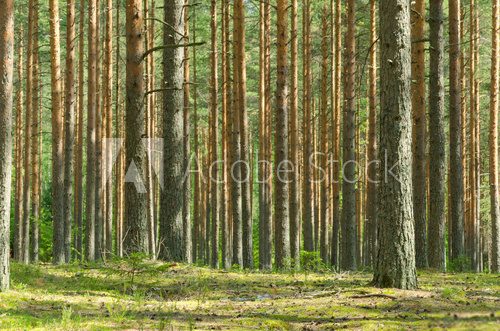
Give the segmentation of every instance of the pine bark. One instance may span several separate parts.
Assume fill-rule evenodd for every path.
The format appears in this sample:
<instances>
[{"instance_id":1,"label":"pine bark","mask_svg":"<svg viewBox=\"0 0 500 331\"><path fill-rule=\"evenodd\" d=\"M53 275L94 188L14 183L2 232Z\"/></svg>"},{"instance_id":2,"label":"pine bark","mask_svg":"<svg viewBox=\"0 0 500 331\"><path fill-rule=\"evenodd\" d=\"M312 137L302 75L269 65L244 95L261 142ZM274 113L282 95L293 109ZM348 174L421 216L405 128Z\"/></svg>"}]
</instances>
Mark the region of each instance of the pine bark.
<instances>
[{"instance_id":1,"label":"pine bark","mask_svg":"<svg viewBox=\"0 0 500 331\"><path fill-rule=\"evenodd\" d=\"M22 126L23 122L22 118L23 114L24 97L23 88L23 57L24 47L23 40L21 39L18 46L17 71L17 75L18 83L16 97L15 130L14 142L15 146L14 156L15 166L15 182L14 223L14 237L13 256L14 260L20 261L22 257L22 245L23 225L22 221L23 193L23 146L22 142L23 132ZM20 29L20 34L23 35L23 28Z\"/></svg>"},{"instance_id":2,"label":"pine bark","mask_svg":"<svg viewBox=\"0 0 500 331\"><path fill-rule=\"evenodd\" d=\"M299 199L300 194L299 175L299 165L298 122L298 25L298 4L297 0L292 0L291 7L291 15L290 19L291 23L290 62L290 117L289 138L290 148L289 157L293 170L290 174L289 210L290 216L290 243L291 257L294 268L298 269L300 266L300 208Z\"/></svg>"},{"instance_id":3,"label":"pine bark","mask_svg":"<svg viewBox=\"0 0 500 331\"><path fill-rule=\"evenodd\" d=\"M183 8L184 0L173 0L165 3L164 10L164 20L167 24L164 28L164 44L178 46L165 49L163 53L163 72L166 91L164 92L163 101L164 158L164 168L163 188L161 194L160 227L160 248L159 257L165 260L182 261L184 256L182 212L183 204L183 195L178 192L182 192L184 176L183 169L183 109L184 103L183 86L184 70L183 66L184 56L183 48L179 47L183 42L183 36L176 33L184 30Z\"/></svg>"},{"instance_id":4,"label":"pine bark","mask_svg":"<svg viewBox=\"0 0 500 331\"><path fill-rule=\"evenodd\" d=\"M35 9L35 5L34 1L29 1L28 26L28 35L26 73L26 101L25 128L24 132L25 136L24 147L24 170L23 197L23 201L21 247L21 262L26 264L30 261L29 251L31 203L31 192L32 188L31 179L31 168L32 164L31 160L32 130L33 100L32 96L33 90L33 37Z\"/></svg>"},{"instance_id":5,"label":"pine bark","mask_svg":"<svg viewBox=\"0 0 500 331\"><path fill-rule=\"evenodd\" d=\"M366 205L365 236L365 251L363 252L364 260L364 265L373 267L375 258L377 229L377 208L378 204L377 197L377 177L378 167L377 160L378 156L377 141L377 60L377 42L376 19L376 4L375 0L370 0L370 46L371 44L369 63L369 85L368 98L369 104L368 127L367 165L366 174L367 178L366 183Z\"/></svg>"},{"instance_id":6,"label":"pine bark","mask_svg":"<svg viewBox=\"0 0 500 331\"><path fill-rule=\"evenodd\" d=\"M229 154L229 135L230 131L229 126L230 89L229 78L230 74L229 63L229 57L227 53L229 49L229 2L226 0L221 0L221 46L222 90L221 95L222 99L221 103L222 119L222 132L221 157L224 161L223 168L221 188L220 195L221 199L220 212L220 224L222 232L222 260L223 268L227 270L231 268L231 243L229 211L230 210L229 191L228 183L229 179L229 166L228 162ZM264 7L262 1L259 8Z\"/></svg>"},{"instance_id":7,"label":"pine bark","mask_svg":"<svg viewBox=\"0 0 500 331\"><path fill-rule=\"evenodd\" d=\"M378 248L375 266L373 284L379 287L393 287L405 289L411 289L417 286L415 262L415 255L412 198L411 165L411 66L410 3L404 0L388 0L379 3L379 23L380 31L381 59L387 59L381 62L380 77L381 86L380 113L380 150L386 153L382 159L380 174L382 179L379 186ZM386 169L392 169L393 176L384 177ZM395 164L399 165L393 168Z\"/></svg>"},{"instance_id":8,"label":"pine bark","mask_svg":"<svg viewBox=\"0 0 500 331\"><path fill-rule=\"evenodd\" d=\"M321 207L320 216L320 245L319 249L322 260L326 263L328 262L329 250L328 251L329 211L328 176L328 122L328 64L329 51L328 42L328 9L326 5L323 7L322 24L322 34L321 51L322 55L321 68L321 95L320 118L320 127L321 132L320 143L320 167L321 167L319 176L320 194Z\"/></svg>"},{"instance_id":9,"label":"pine bark","mask_svg":"<svg viewBox=\"0 0 500 331\"><path fill-rule=\"evenodd\" d=\"M211 191L210 204L211 202L211 256L210 263L213 268L219 268L219 262L218 250L219 246L219 204L218 175L219 171L218 146L218 68L217 23L217 0L211 0L211 51L210 55L211 69L210 92L211 130L212 135L210 140L211 144L211 160L210 169ZM253 251L252 258L253 260Z\"/></svg>"},{"instance_id":10,"label":"pine bark","mask_svg":"<svg viewBox=\"0 0 500 331\"><path fill-rule=\"evenodd\" d=\"M262 1L260 5L260 69L259 96L260 100L259 109L259 184L259 268L262 270L270 270L272 267L272 232L271 197L271 179L269 175L270 165L268 156L271 143L268 130L271 121L269 116L270 78L269 72L270 66L270 39L269 35L270 31L270 5L269 1Z\"/></svg>"},{"instance_id":11,"label":"pine bark","mask_svg":"<svg viewBox=\"0 0 500 331\"><path fill-rule=\"evenodd\" d=\"M72 209L73 195L73 160L75 132L75 105L76 101L75 90L75 49L76 45L75 16L75 0L68 0L67 5L66 48L65 88L65 95L64 99L65 105L64 123L65 127L64 142L64 199L63 204L64 208L63 212L64 228L64 247L65 263L70 262L71 256L71 240L72 232L71 228L73 217Z\"/></svg>"},{"instance_id":12,"label":"pine bark","mask_svg":"<svg viewBox=\"0 0 500 331\"><path fill-rule=\"evenodd\" d=\"M242 178L241 163L241 133L240 135L241 124L240 117L242 116L240 108L241 89L240 88L241 83L240 79L241 53L241 37L243 25L242 21L243 9L243 0L235 0L233 7L233 92L231 117L232 125L232 130L231 173L231 190L233 229L233 263L243 268L243 244L242 229L243 225L242 206L242 187L241 182Z\"/></svg>"},{"instance_id":13,"label":"pine bark","mask_svg":"<svg viewBox=\"0 0 500 331\"><path fill-rule=\"evenodd\" d=\"M356 188L355 183L356 166L355 163L355 119L356 107L355 80L356 62L355 55L356 51L355 38L356 29L355 24L355 0L349 0L347 3L347 29L345 42L344 87L344 102L345 108L343 114L343 168L342 197L342 217L341 222L342 226L341 247L341 268L344 270L354 270L358 267L356 263L357 249L356 214L355 197Z\"/></svg>"},{"instance_id":14,"label":"pine bark","mask_svg":"<svg viewBox=\"0 0 500 331\"><path fill-rule=\"evenodd\" d=\"M461 26L460 1L454 1L449 3L449 57L450 107L449 105L450 121L450 165L449 182L452 188L449 190L450 200L450 222L451 230L449 234L450 257L452 260L464 255L464 196L463 173L464 167L462 163L464 158L463 149L463 141L462 96L461 31Z\"/></svg>"},{"instance_id":15,"label":"pine bark","mask_svg":"<svg viewBox=\"0 0 500 331\"><path fill-rule=\"evenodd\" d=\"M445 260L445 173L446 169L445 160L444 108L444 79L443 70L444 66L443 59L443 21L442 0L434 1L430 4L429 20L430 30L430 68L429 91L429 143L430 199L431 203L429 209L429 230L428 257L429 267L444 271L446 269Z\"/></svg>"},{"instance_id":16,"label":"pine bark","mask_svg":"<svg viewBox=\"0 0 500 331\"><path fill-rule=\"evenodd\" d=\"M86 220L85 229L86 235L85 254L88 261L95 261L95 215L96 183L95 178L97 173L96 168L96 122L97 96L96 84L97 84L97 25L97 0L89 0L88 5L88 61L87 70L88 68L87 79L88 88L87 97L87 145L86 158L87 162L86 187Z\"/></svg>"},{"instance_id":17,"label":"pine bark","mask_svg":"<svg viewBox=\"0 0 500 331\"><path fill-rule=\"evenodd\" d=\"M79 261L83 256L83 122L84 100L84 36L85 2L84 0L80 0L79 5L79 22L78 57L78 103L76 123L75 159L74 178L74 221L76 230L75 235L74 245L76 253L76 257Z\"/></svg>"},{"instance_id":18,"label":"pine bark","mask_svg":"<svg viewBox=\"0 0 500 331\"><path fill-rule=\"evenodd\" d=\"M125 186L124 245L124 255L139 252L148 253L147 214L145 183L146 176L145 169L146 151L142 139L146 134L146 117L144 103L144 68L142 58L144 51L144 42L143 9L141 0L127 0L126 7L126 43L127 47L126 84L126 135L125 140L127 173Z\"/></svg>"},{"instance_id":19,"label":"pine bark","mask_svg":"<svg viewBox=\"0 0 500 331\"><path fill-rule=\"evenodd\" d=\"M275 259L276 267L280 269L287 269L290 265L290 233L289 202L288 171L290 166L288 158L288 84L288 17L287 12L288 0L277 0L277 71L275 129L275 198Z\"/></svg>"},{"instance_id":20,"label":"pine bark","mask_svg":"<svg viewBox=\"0 0 500 331\"><path fill-rule=\"evenodd\" d=\"M425 74L425 18L426 12L424 0L419 0L414 2L411 15L412 23L412 110L413 125L412 158L413 206L415 221L416 264L418 268L423 268L427 267L427 227L426 174L426 145L427 141L426 132L426 107Z\"/></svg>"},{"instance_id":21,"label":"pine bark","mask_svg":"<svg viewBox=\"0 0 500 331\"><path fill-rule=\"evenodd\" d=\"M500 216L498 180L498 97L499 83L500 47L499 39L500 35L500 0L492 0L492 52L491 59L492 63L491 72L490 97L490 112L489 135L489 144L490 154L489 159L490 167L489 171L491 215L492 247L491 268L492 272L500 272Z\"/></svg>"},{"instance_id":22,"label":"pine bark","mask_svg":"<svg viewBox=\"0 0 500 331\"><path fill-rule=\"evenodd\" d=\"M62 95L63 92L61 78L60 53L59 9L58 0L49 0L50 24L51 74L52 117L52 207L54 232L53 239L53 264L60 264L65 262L65 251L64 247L65 239L64 204L64 180L63 129L62 116L63 112Z\"/></svg>"},{"instance_id":23,"label":"pine bark","mask_svg":"<svg viewBox=\"0 0 500 331\"><path fill-rule=\"evenodd\" d=\"M333 152L332 156L333 160L332 171L333 175L332 182L332 226L331 263L336 269L339 265L340 215L340 186L339 182L340 160L340 130L341 108L341 60L342 56L341 31L342 4L341 0L336 0L335 9L335 61L334 65L335 69L335 100L333 101L334 105L335 120L332 124L332 140L333 144L332 148Z\"/></svg>"},{"instance_id":24,"label":"pine bark","mask_svg":"<svg viewBox=\"0 0 500 331\"><path fill-rule=\"evenodd\" d=\"M302 99L303 103L302 107L304 112L303 117L303 165L302 212L303 231L304 243L304 250L310 252L314 251L314 233L312 197L312 185L311 157L312 153L311 120L311 81L311 68L310 45L311 41L310 30L310 0L305 0L303 7L303 97Z\"/></svg>"},{"instance_id":25,"label":"pine bark","mask_svg":"<svg viewBox=\"0 0 500 331\"><path fill-rule=\"evenodd\" d=\"M189 47L184 47L184 102L183 121L184 141L183 139L184 168L187 172L190 162L190 136L191 138L190 129L190 77L189 54ZM190 210L191 196L191 176L187 176L183 184L183 191L184 195L183 206L183 226L184 246L185 262L192 262L192 250ZM185 40L189 40L189 16L188 7L185 7L184 24L184 34L186 38ZM186 0L185 4L189 7L189 0Z\"/></svg>"},{"instance_id":26,"label":"pine bark","mask_svg":"<svg viewBox=\"0 0 500 331\"><path fill-rule=\"evenodd\" d=\"M0 85L0 292L4 291L9 289L10 277L10 212L11 196L12 140L11 134L12 124L13 90L14 45L14 2L11 0L3 0L0 15L0 78L2 82Z\"/></svg>"},{"instance_id":27,"label":"pine bark","mask_svg":"<svg viewBox=\"0 0 500 331\"><path fill-rule=\"evenodd\" d=\"M39 255L39 234L40 212L41 161L40 157L41 153L42 140L41 135L41 121L42 107L40 103L41 98L40 85L41 81L40 76L38 32L39 8L39 4L38 0L33 0L33 6L34 10L33 17L33 28L32 39L33 45L32 49L33 55L32 92L31 92L33 112L31 118L32 122L31 155L31 181L33 189L31 191L30 240L30 261L33 263L38 263Z\"/></svg>"}]
</instances>

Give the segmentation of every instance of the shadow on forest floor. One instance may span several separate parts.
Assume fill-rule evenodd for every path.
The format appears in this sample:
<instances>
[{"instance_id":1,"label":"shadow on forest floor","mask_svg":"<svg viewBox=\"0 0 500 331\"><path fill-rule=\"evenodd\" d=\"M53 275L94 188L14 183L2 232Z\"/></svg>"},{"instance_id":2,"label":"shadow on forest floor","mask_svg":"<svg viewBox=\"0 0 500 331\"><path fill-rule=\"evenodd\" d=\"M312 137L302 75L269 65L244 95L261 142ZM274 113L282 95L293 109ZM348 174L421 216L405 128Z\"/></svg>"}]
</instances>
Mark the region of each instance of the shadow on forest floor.
<instances>
[{"instance_id":1,"label":"shadow on forest floor","mask_svg":"<svg viewBox=\"0 0 500 331\"><path fill-rule=\"evenodd\" d=\"M58 267L49 265L27 266L12 263L12 291L0 294L0 329L114 329L154 329L167 330L190 329L218 329L323 330L343 328L352 329L426 329L430 328L495 330L500 322L500 276L485 274L449 274L422 272L419 276L420 289L412 291L373 288L367 285L371 275L366 273L308 273L273 273L229 272L176 264L144 263L132 267L124 262L115 262L104 265L85 266L73 265Z\"/></svg>"}]
</instances>

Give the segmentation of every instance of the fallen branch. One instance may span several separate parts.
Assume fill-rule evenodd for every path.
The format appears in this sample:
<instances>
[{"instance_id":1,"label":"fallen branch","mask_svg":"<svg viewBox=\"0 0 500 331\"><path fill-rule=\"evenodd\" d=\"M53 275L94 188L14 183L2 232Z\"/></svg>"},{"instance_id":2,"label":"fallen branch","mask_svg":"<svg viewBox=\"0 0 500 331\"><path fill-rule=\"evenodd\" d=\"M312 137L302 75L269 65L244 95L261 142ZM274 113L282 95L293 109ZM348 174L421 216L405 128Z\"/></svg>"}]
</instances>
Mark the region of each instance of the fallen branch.
<instances>
[{"instance_id":1,"label":"fallen branch","mask_svg":"<svg viewBox=\"0 0 500 331\"><path fill-rule=\"evenodd\" d=\"M375 293L374 294L356 295L348 297L351 298L356 298L354 299L361 298L366 298L377 297L386 298L394 300L398 299L397 298L397 297L390 295L378 293L379 294Z\"/></svg>"}]
</instances>

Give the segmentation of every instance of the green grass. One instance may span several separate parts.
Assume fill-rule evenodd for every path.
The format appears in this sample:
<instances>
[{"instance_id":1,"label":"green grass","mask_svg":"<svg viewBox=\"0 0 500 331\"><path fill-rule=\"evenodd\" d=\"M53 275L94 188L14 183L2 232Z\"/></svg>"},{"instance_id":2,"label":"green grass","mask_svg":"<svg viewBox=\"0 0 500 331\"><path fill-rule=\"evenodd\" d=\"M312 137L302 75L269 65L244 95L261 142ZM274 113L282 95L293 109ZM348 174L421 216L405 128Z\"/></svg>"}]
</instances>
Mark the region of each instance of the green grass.
<instances>
[{"instance_id":1,"label":"green grass","mask_svg":"<svg viewBox=\"0 0 500 331\"><path fill-rule=\"evenodd\" d=\"M0 294L0 329L83 330L134 329L145 330L155 329L160 330L211 330L328 330L341 328L374 330L385 329L462 329L498 330L500 323L500 276L487 274L448 274L424 272L419 275L419 289L414 291L386 290L369 287L370 273L306 273L277 273L227 272L185 265L122 261L88 266L73 265L57 267L49 265L31 266L12 264L12 290Z\"/></svg>"}]
</instances>

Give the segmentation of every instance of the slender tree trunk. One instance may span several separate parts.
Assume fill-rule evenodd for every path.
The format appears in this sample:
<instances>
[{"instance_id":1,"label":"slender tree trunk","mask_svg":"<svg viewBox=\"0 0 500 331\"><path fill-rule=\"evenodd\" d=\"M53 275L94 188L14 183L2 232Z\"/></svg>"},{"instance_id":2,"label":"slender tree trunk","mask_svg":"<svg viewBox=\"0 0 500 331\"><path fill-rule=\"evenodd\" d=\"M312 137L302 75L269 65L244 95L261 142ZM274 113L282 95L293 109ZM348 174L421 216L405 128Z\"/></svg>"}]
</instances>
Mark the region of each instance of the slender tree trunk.
<instances>
[{"instance_id":1,"label":"slender tree trunk","mask_svg":"<svg viewBox=\"0 0 500 331\"><path fill-rule=\"evenodd\" d=\"M49 0L50 24L51 67L52 107L52 207L54 232L53 241L53 264L60 264L65 262L65 253L64 246L65 241L64 202L64 197L63 134L62 113L63 115L62 94L60 55L59 11L58 0Z\"/></svg>"},{"instance_id":2,"label":"slender tree trunk","mask_svg":"<svg viewBox=\"0 0 500 331\"><path fill-rule=\"evenodd\" d=\"M103 146L104 169L103 169L105 181L104 183L105 201L104 225L105 243L103 246L104 255L109 257L113 250L113 190L112 154L113 146L109 139L112 139L112 102L113 76L112 72L113 68L112 58L113 46L112 42L113 26L113 4L112 0L107 0L105 9L106 17L104 55L104 77L103 81L104 87L104 112L105 124L103 136L104 139Z\"/></svg>"},{"instance_id":3,"label":"slender tree trunk","mask_svg":"<svg viewBox=\"0 0 500 331\"><path fill-rule=\"evenodd\" d=\"M332 185L332 221L333 227L332 231L331 258L331 262L334 267L335 268L339 266L339 255L340 213L340 187L339 183L340 159L340 135L341 101L341 59L342 55L341 36L341 4L342 4L341 0L336 0L335 17L335 61L334 65L335 69L335 100L331 102L334 103L335 122L332 125L333 135L332 140L334 144L332 147L333 151L333 161L332 170L333 174Z\"/></svg>"},{"instance_id":4,"label":"slender tree trunk","mask_svg":"<svg viewBox=\"0 0 500 331\"><path fill-rule=\"evenodd\" d=\"M288 72L288 18L287 14L288 0L277 0L277 71L275 129L275 193L276 197L275 202L275 211L276 215L275 228L275 259L276 267L281 269L289 267L290 261L290 233L288 173L289 168L288 159Z\"/></svg>"},{"instance_id":5,"label":"slender tree trunk","mask_svg":"<svg viewBox=\"0 0 500 331\"><path fill-rule=\"evenodd\" d=\"M21 254L20 258L21 262L26 264L29 263L29 252L30 236L31 194L32 186L30 182L31 180L31 168L32 164L31 159L31 146L32 128L33 100L32 96L33 88L33 35L35 10L36 10L34 1L33 0L29 2L28 27L27 62L26 67L26 100L25 129L24 153L23 198L22 226L21 245Z\"/></svg>"},{"instance_id":6,"label":"slender tree trunk","mask_svg":"<svg viewBox=\"0 0 500 331\"><path fill-rule=\"evenodd\" d=\"M228 57L227 53L229 49L229 2L226 0L221 0L221 26L221 33L222 37L221 44L221 58L222 86L222 135L221 156L223 160L223 180L220 195L221 199L220 212L220 225L222 229L222 257L223 267L227 270L231 268L231 243L229 211L230 207L229 198L229 189L228 184L230 167L228 163L228 150L229 146L228 144L230 131L229 126L230 90L229 77L230 73ZM261 2L260 7L262 8L264 4Z\"/></svg>"},{"instance_id":7,"label":"slender tree trunk","mask_svg":"<svg viewBox=\"0 0 500 331\"><path fill-rule=\"evenodd\" d=\"M0 292L4 291L9 289L10 277L10 267L9 263L10 253L10 213L11 195L12 141L11 132L12 126L13 86L14 46L14 3L10 0L3 0L1 3L2 9L0 13L0 75L2 83L0 86Z\"/></svg>"},{"instance_id":8,"label":"slender tree trunk","mask_svg":"<svg viewBox=\"0 0 500 331\"><path fill-rule=\"evenodd\" d=\"M448 240L451 252L450 257L452 260L464 255L464 199L463 170L465 168L462 163L464 158L463 148L462 113L462 87L461 40L461 26L460 1L454 1L449 3L449 52L450 64L449 62L450 102L449 110L450 116L450 165L449 182L451 186L449 191L450 197L450 223L451 229Z\"/></svg>"},{"instance_id":9,"label":"slender tree trunk","mask_svg":"<svg viewBox=\"0 0 500 331\"><path fill-rule=\"evenodd\" d=\"M326 3L323 8L322 23L322 36L321 49L322 53L321 72L321 97L320 122L321 138L319 139L321 142L320 153L320 163L321 169L319 177L320 193L321 208L320 223L320 255L323 261L327 264L329 255L328 244L329 207L328 184L328 148L328 113L328 67L329 63L328 62L329 51L328 42L328 9Z\"/></svg>"},{"instance_id":10,"label":"slender tree trunk","mask_svg":"<svg viewBox=\"0 0 500 331\"><path fill-rule=\"evenodd\" d=\"M38 39L39 1L33 0L33 6L34 10L33 15L33 27L32 40L33 44L32 49L33 65L32 74L32 108L33 110L31 118L32 135L31 140L31 181L33 189L31 191L30 240L30 261L37 264L39 257L39 238L40 206L40 200L41 166L40 153L41 145L41 115L42 107L40 103L40 81L41 83L38 49Z\"/></svg>"},{"instance_id":11,"label":"slender tree trunk","mask_svg":"<svg viewBox=\"0 0 500 331\"><path fill-rule=\"evenodd\" d=\"M121 148L118 151L116 166L116 192L115 201L116 211L114 215L115 217L115 252L118 257L122 257L123 249L122 243L123 233L123 222L124 182L124 157L125 151ZM121 40L120 36L121 32L120 28L121 26L120 22L121 0L117 0L116 7L116 42L115 65L115 75L116 79L115 92L115 97L116 129L116 137L121 140L119 146L122 147L124 114L123 116L121 101L121 95L120 62Z\"/></svg>"},{"instance_id":12,"label":"slender tree trunk","mask_svg":"<svg viewBox=\"0 0 500 331\"><path fill-rule=\"evenodd\" d=\"M270 121L269 116L269 74L268 70L270 67L269 50L270 14L270 5L269 1L262 1L260 4L260 46L259 50L260 56L259 66L260 71L259 92L259 190L259 268L262 270L270 270L272 267L272 228L270 211L270 188L269 167L268 150L271 143L268 137L267 129Z\"/></svg>"},{"instance_id":13,"label":"slender tree trunk","mask_svg":"<svg viewBox=\"0 0 500 331\"><path fill-rule=\"evenodd\" d=\"M183 148L182 144L183 128L183 109L184 103L183 86L184 70L183 66L184 56L183 47L173 47L163 50L165 92L163 101L164 107L163 123L164 137L164 180L161 201L160 224L160 241L162 246L159 253L160 258L167 260L182 261L184 255L182 214L183 198L182 193L184 176L183 169ZM165 22L168 24L164 26L164 44L180 46L184 42L183 36L176 33L184 30L183 8L184 0L173 0L165 3L164 10Z\"/></svg>"},{"instance_id":14,"label":"slender tree trunk","mask_svg":"<svg viewBox=\"0 0 500 331\"><path fill-rule=\"evenodd\" d=\"M214 269L219 267L218 249L219 245L219 212L218 169L219 164L218 155L218 102L217 98L218 90L218 85L217 66L218 62L217 51L217 0L211 0L211 52L210 56L211 68L210 97L212 136L210 140L211 144L211 160L210 169L211 191L211 240L211 265Z\"/></svg>"},{"instance_id":15,"label":"slender tree trunk","mask_svg":"<svg viewBox=\"0 0 500 331\"><path fill-rule=\"evenodd\" d=\"M24 101L23 92L23 54L24 50L22 37L18 46L17 71L17 75L18 83L16 96L15 133L14 139L15 147L14 155L15 161L15 182L14 219L14 237L13 256L14 260L21 261L22 257L22 247L23 225L22 221L23 193L23 148L22 144L23 130L22 128L23 122L22 118ZM20 35L24 35L22 27L19 31Z\"/></svg>"},{"instance_id":16,"label":"slender tree trunk","mask_svg":"<svg viewBox=\"0 0 500 331\"><path fill-rule=\"evenodd\" d=\"M66 42L67 48L66 55L65 90L65 110L64 119L65 131L64 138L65 142L64 149L64 200L63 204L64 208L63 212L64 228L64 248L65 262L69 263L71 259L71 224L73 216L72 212L73 192L73 157L75 133L75 105L76 101L75 94L75 49L76 45L75 16L75 0L67 0L67 21Z\"/></svg>"},{"instance_id":17,"label":"slender tree trunk","mask_svg":"<svg viewBox=\"0 0 500 331\"><path fill-rule=\"evenodd\" d=\"M189 171L192 169L188 169L190 162L191 153L190 148L190 82L189 47L184 47L184 100L183 123L184 138L183 142L183 153L184 157L183 162L185 171ZM183 203L183 228L185 261L189 263L192 262L192 248L190 211L191 195L191 177L189 174L185 179L183 185L184 198ZM184 30L185 40L189 41L189 17L188 12L189 0L185 0Z\"/></svg>"},{"instance_id":18,"label":"slender tree trunk","mask_svg":"<svg viewBox=\"0 0 500 331\"><path fill-rule=\"evenodd\" d=\"M87 82L88 86L87 99L87 154L86 194L86 242L85 251L87 260L91 261L95 261L95 217L96 183L95 178L97 173L96 168L96 121L97 95L96 85L97 83L97 42L97 0L88 0L88 10L89 14L88 23L88 65Z\"/></svg>"},{"instance_id":19,"label":"slender tree trunk","mask_svg":"<svg viewBox=\"0 0 500 331\"><path fill-rule=\"evenodd\" d=\"M377 197L377 174L378 170L377 161L378 156L377 141L377 75L377 43L376 20L376 0L370 0L370 43L371 47L370 51L369 68L369 96L368 135L366 181L366 204L365 239L366 243L364 255L364 264L367 266L374 266L376 249L377 209L378 204Z\"/></svg>"},{"instance_id":20,"label":"slender tree trunk","mask_svg":"<svg viewBox=\"0 0 500 331\"><path fill-rule=\"evenodd\" d=\"M300 194L299 175L299 157L298 153L299 149L298 138L298 57L298 4L297 0L292 0L291 7L291 32L290 55L291 57L290 68L290 126L289 130L290 150L289 154L290 161L294 169L290 174L290 195L289 199L290 205L290 246L292 263L295 269L300 269L300 227L299 198Z\"/></svg>"},{"instance_id":21,"label":"slender tree trunk","mask_svg":"<svg viewBox=\"0 0 500 331\"><path fill-rule=\"evenodd\" d=\"M248 117L246 103L246 74L245 35L245 5L244 1L236 0L234 7L235 12L238 11L237 16L235 13L235 27L238 23L238 28L234 28L235 33L238 32L238 41L236 45L238 48L238 82L237 86L238 90L238 103L240 127L240 160L243 161L239 163L241 175L241 206L242 210L241 217L242 221L243 263L244 268L253 269L253 225L251 211L251 199L250 184L251 178L249 156L249 134Z\"/></svg>"},{"instance_id":22,"label":"slender tree trunk","mask_svg":"<svg viewBox=\"0 0 500 331\"><path fill-rule=\"evenodd\" d=\"M194 83L193 90L193 125L194 123L193 134L194 153L196 160L196 166L194 179L193 210L193 226L194 230L193 234L193 261L195 262L202 257L201 250L201 245L202 241L200 236L202 207L201 204L201 194L202 196L200 178L200 156L199 152L198 129L197 96L197 85ZM193 81L197 83L197 56L196 47L193 50ZM193 42L196 43L196 8L193 8L192 14L193 28Z\"/></svg>"},{"instance_id":23,"label":"slender tree trunk","mask_svg":"<svg viewBox=\"0 0 500 331\"><path fill-rule=\"evenodd\" d=\"M411 68L410 2L403 0L389 0L380 2L379 15L381 58L390 60L381 61L380 80L381 84L380 149L386 153L382 159L380 172L381 176L385 175L385 169L390 169L393 165L399 164L393 171L394 176L382 177L379 188L378 247L373 281L374 285L381 287L393 287L405 289L411 289L417 286L415 259L412 199L411 164L410 152L411 146Z\"/></svg>"},{"instance_id":24,"label":"slender tree trunk","mask_svg":"<svg viewBox=\"0 0 500 331\"><path fill-rule=\"evenodd\" d=\"M412 22L412 82L412 116L413 120L412 163L413 201L413 209L415 220L415 226L416 264L418 268L427 268L427 219L426 182L426 144L427 140L426 133L426 117L425 64L425 45L424 41L425 35L425 18L426 12L424 0L418 0L413 3L411 16Z\"/></svg>"},{"instance_id":25,"label":"slender tree trunk","mask_svg":"<svg viewBox=\"0 0 500 331\"><path fill-rule=\"evenodd\" d=\"M231 122L232 120L232 143L231 160L232 208L233 230L233 264L243 267L243 247L242 228L243 224L242 207L242 188L241 181L242 177L241 164L241 140L240 129L241 123L240 118L241 116L239 107L240 105L240 74L241 56L240 49L242 29L243 0L235 0L233 7L233 92Z\"/></svg>"},{"instance_id":26,"label":"slender tree trunk","mask_svg":"<svg viewBox=\"0 0 500 331\"><path fill-rule=\"evenodd\" d=\"M311 122L312 118L311 113L311 82L310 43L310 0L305 0L303 7L303 99L303 120L304 124L303 141L303 165L302 212L303 231L304 243L304 250L310 252L314 251L314 232L312 202L312 175L310 162L312 153L311 146Z\"/></svg>"},{"instance_id":27,"label":"slender tree trunk","mask_svg":"<svg viewBox=\"0 0 500 331\"><path fill-rule=\"evenodd\" d=\"M74 208L74 215L76 231L75 234L75 244L76 258L80 261L83 256L83 171L83 122L84 100L84 26L85 0L80 0L79 7L79 15L78 66L78 106L76 122L75 162L74 177L74 199L75 203Z\"/></svg>"},{"instance_id":28,"label":"slender tree trunk","mask_svg":"<svg viewBox=\"0 0 500 331\"><path fill-rule=\"evenodd\" d=\"M430 158L429 162L430 172L430 200L431 202L429 210L429 253L428 251L429 267L444 271L446 269L445 260L445 221L446 217L445 210L445 154L444 113L444 79L443 70L444 66L443 59L443 21L442 0L435 0L430 5L429 19L430 33L430 68L429 91L429 150Z\"/></svg>"},{"instance_id":29,"label":"slender tree trunk","mask_svg":"<svg viewBox=\"0 0 500 331\"><path fill-rule=\"evenodd\" d=\"M343 156L342 209L341 264L341 268L345 270L355 270L357 267L356 263L357 249L356 217L355 200L355 175L356 169L355 162L355 114L356 110L355 80L356 61L355 56L356 49L355 40L355 0L348 0L347 5L347 28L345 44L344 85L344 99L345 109L343 113Z\"/></svg>"},{"instance_id":30,"label":"slender tree trunk","mask_svg":"<svg viewBox=\"0 0 500 331\"><path fill-rule=\"evenodd\" d=\"M499 71L500 61L500 39L499 41L500 33L500 0L492 0L492 58L491 78L490 91L490 118L489 137L490 157L489 161L490 165L489 173L490 183L491 215L492 243L492 259L491 268L492 272L500 272L500 216L498 180L498 109Z\"/></svg>"},{"instance_id":31,"label":"slender tree trunk","mask_svg":"<svg viewBox=\"0 0 500 331\"><path fill-rule=\"evenodd\" d=\"M127 62L126 69L126 136L125 141L127 170L125 188L124 254L128 254L136 252L148 253L148 249L146 191L145 190L145 167L146 151L142 139L146 134L145 120L144 93L143 64L142 57L144 53L143 22L142 0L127 0L126 7Z\"/></svg>"}]
</instances>

